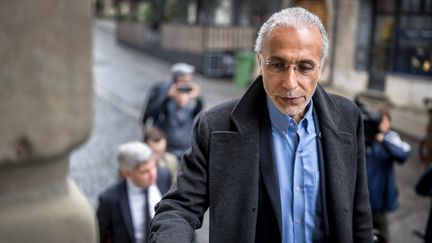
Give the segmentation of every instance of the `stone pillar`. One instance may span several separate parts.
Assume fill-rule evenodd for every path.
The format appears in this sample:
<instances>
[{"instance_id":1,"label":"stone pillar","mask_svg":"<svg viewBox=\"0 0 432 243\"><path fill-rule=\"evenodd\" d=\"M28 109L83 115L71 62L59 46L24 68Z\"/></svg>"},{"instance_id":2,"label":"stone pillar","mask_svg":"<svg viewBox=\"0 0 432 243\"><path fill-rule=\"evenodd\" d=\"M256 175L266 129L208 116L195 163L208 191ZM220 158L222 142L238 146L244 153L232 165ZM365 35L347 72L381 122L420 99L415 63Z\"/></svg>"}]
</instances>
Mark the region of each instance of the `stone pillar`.
<instances>
[{"instance_id":1,"label":"stone pillar","mask_svg":"<svg viewBox=\"0 0 432 243\"><path fill-rule=\"evenodd\" d=\"M336 46L333 46L335 58L334 76L333 85L336 87L354 95L356 93L365 90L367 86L368 75L366 71L359 71L355 69L355 61L358 20L358 13L360 0L338 0L339 8L338 13L333 14L338 14L337 33Z\"/></svg>"},{"instance_id":2,"label":"stone pillar","mask_svg":"<svg viewBox=\"0 0 432 243\"><path fill-rule=\"evenodd\" d=\"M49 243L54 242L97 242L95 215L88 202L68 176L68 167L69 153L86 139L91 126L92 75L91 70L91 3L86 0L39 0L31 1L18 0L14 1L0 1L0 117L0 241L5 240L10 243L21 242Z\"/></svg>"}]
</instances>

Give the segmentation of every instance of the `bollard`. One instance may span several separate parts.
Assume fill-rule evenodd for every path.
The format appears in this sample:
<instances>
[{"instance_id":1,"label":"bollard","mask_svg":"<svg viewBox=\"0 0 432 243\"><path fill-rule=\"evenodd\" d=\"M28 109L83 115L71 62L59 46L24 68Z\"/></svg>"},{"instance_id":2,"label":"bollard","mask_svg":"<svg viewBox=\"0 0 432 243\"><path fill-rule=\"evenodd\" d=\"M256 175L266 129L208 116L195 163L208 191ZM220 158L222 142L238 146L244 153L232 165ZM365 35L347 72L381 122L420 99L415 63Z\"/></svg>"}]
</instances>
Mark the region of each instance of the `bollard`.
<instances>
[{"instance_id":1,"label":"bollard","mask_svg":"<svg viewBox=\"0 0 432 243\"><path fill-rule=\"evenodd\" d=\"M432 98L424 98L424 103L428 111L429 120L428 123L426 127L426 133L425 137L421 140L419 148L421 162L425 164L429 164L432 163Z\"/></svg>"}]
</instances>

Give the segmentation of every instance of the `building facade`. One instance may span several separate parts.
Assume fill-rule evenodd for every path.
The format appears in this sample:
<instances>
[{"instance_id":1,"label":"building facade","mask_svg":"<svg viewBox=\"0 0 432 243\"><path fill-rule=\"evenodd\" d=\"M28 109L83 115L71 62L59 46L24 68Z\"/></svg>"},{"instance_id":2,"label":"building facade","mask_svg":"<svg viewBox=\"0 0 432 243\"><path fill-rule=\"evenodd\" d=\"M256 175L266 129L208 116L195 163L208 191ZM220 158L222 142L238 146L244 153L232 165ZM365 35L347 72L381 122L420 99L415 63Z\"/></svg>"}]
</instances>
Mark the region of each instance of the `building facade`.
<instances>
[{"instance_id":1,"label":"building facade","mask_svg":"<svg viewBox=\"0 0 432 243\"><path fill-rule=\"evenodd\" d=\"M416 108L424 108L423 101L426 97L432 97L432 0L301 0L257 1L239 1L219 0L215 7L215 12L221 12L225 9L225 22L219 21L216 13L214 24L219 23L237 25L248 25L258 28L269 15L280 8L296 6L301 6L313 12L321 18L329 33L332 44L332 55L326 68L323 82L327 82L332 86L352 95L363 92L368 92L386 98L391 103L397 106Z\"/></svg>"},{"instance_id":2,"label":"building facade","mask_svg":"<svg viewBox=\"0 0 432 243\"><path fill-rule=\"evenodd\" d=\"M271 14L285 7L300 6L306 8L320 17L327 29L331 42L331 54L324 73L322 82L353 96L358 93L369 93L387 100L397 106L417 108L424 109L423 100L432 96L432 0L268 0L177 0L153 1L147 0L140 3L148 5L150 9L159 4L157 8L162 10L149 12L161 12L158 17L150 16L150 32L140 28L143 33L137 35L143 38L156 37L148 50L169 51L167 57L177 56L179 60L184 60L193 63L206 75L225 73L215 72L210 67L231 67L233 62L232 56L239 50L252 50L258 29ZM143 48L150 45L138 40L141 44L132 44ZM126 43L123 38L126 34L121 34L119 39ZM224 64L220 64L224 60L231 60Z\"/></svg>"},{"instance_id":3,"label":"building facade","mask_svg":"<svg viewBox=\"0 0 432 243\"><path fill-rule=\"evenodd\" d=\"M354 94L360 92L369 91L387 97L391 103L397 106L417 108L423 108L423 100L427 97L432 97L432 0L385 0L381 1L367 0L350 1L344 0L333 0L329 6L334 10L329 13L332 32L334 62L332 72L332 79L327 81L333 86Z\"/></svg>"}]
</instances>

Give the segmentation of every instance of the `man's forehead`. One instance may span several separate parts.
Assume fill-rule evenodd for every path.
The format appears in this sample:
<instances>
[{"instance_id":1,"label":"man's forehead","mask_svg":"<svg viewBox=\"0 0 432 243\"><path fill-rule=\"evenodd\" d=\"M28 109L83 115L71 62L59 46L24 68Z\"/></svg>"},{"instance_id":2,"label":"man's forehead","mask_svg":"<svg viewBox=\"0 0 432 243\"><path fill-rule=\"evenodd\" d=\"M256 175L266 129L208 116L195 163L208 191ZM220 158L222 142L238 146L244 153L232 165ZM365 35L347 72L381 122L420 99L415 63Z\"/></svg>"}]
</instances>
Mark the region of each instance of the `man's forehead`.
<instances>
[{"instance_id":1,"label":"man's forehead","mask_svg":"<svg viewBox=\"0 0 432 243\"><path fill-rule=\"evenodd\" d=\"M285 42L288 39L293 41L300 40L313 43L321 43L321 35L319 29L313 26L298 27L290 25L277 25L264 36L264 42L270 41L274 42L281 41Z\"/></svg>"},{"instance_id":2,"label":"man's forehead","mask_svg":"<svg viewBox=\"0 0 432 243\"><path fill-rule=\"evenodd\" d=\"M264 41L262 48L262 53L266 55L267 58L283 59L287 58L288 54L305 54L305 58L312 59L311 55L317 55L317 59L321 57L322 47L322 43L320 33L318 29L314 27L303 27L299 28L292 26L277 26L267 34Z\"/></svg>"}]
</instances>

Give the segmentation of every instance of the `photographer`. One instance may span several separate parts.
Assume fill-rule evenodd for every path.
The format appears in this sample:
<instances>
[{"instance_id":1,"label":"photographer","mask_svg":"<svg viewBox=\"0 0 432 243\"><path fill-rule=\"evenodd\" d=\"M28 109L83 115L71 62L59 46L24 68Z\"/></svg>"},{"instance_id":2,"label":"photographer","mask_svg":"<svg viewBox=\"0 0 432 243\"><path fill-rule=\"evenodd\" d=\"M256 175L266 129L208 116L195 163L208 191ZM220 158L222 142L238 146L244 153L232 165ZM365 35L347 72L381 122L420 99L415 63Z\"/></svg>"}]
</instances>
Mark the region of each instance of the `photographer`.
<instances>
[{"instance_id":1,"label":"photographer","mask_svg":"<svg viewBox=\"0 0 432 243\"><path fill-rule=\"evenodd\" d=\"M390 239L388 228L387 213L396 210L398 206L398 193L393 165L395 161L402 163L407 160L411 152L411 148L409 144L401 140L399 134L394 131L390 130L391 118L389 111L386 109L382 109L377 113L367 111L362 109L364 113L365 137L366 144L365 148L368 183L369 193L373 217L373 223L374 229L379 231L379 234L389 243Z\"/></svg>"},{"instance_id":2,"label":"photographer","mask_svg":"<svg viewBox=\"0 0 432 243\"><path fill-rule=\"evenodd\" d=\"M167 136L167 151L174 154L179 158L190 146L190 140L192 127L195 116L203 109L203 101L200 95L200 89L198 85L192 81L195 67L185 63L177 63L172 66L171 71L173 76L172 80L163 83L157 84L150 90L149 96L142 120L144 126L155 126L162 130Z\"/></svg>"}]
</instances>

